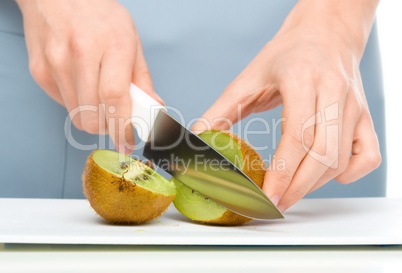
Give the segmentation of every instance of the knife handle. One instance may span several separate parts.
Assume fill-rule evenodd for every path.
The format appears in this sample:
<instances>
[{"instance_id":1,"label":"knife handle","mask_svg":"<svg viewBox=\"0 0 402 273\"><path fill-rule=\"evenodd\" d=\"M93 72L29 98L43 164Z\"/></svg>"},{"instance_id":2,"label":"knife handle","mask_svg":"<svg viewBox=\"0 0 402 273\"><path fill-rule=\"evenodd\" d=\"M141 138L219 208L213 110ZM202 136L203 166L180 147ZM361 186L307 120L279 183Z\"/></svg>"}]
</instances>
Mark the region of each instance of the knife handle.
<instances>
[{"instance_id":1,"label":"knife handle","mask_svg":"<svg viewBox=\"0 0 402 273\"><path fill-rule=\"evenodd\" d=\"M130 94L132 102L131 122L133 126L136 130L141 140L145 142L147 141L152 128L156 118L160 110L166 110L166 108L155 100L150 96L134 84L131 84L130 89Z\"/></svg>"}]
</instances>

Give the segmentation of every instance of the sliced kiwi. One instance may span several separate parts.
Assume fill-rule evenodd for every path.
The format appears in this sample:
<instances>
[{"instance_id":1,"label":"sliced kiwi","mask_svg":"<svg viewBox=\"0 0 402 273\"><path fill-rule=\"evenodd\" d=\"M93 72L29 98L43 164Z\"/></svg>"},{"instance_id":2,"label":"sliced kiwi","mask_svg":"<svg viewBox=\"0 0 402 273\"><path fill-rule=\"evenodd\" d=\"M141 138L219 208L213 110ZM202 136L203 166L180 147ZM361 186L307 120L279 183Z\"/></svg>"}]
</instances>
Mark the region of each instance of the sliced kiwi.
<instances>
[{"instance_id":1,"label":"sliced kiwi","mask_svg":"<svg viewBox=\"0 0 402 273\"><path fill-rule=\"evenodd\" d=\"M176 184L177 194L173 202L175 206L182 214L191 219L197 221L210 224L225 225L239 225L251 221L251 219L237 214L227 209L213 201L174 178L170 179ZM201 133L199 136L239 168L255 182L261 188L265 171L265 164L257 152L246 142L231 132L223 131L216 131L212 130Z\"/></svg>"},{"instance_id":2,"label":"sliced kiwi","mask_svg":"<svg viewBox=\"0 0 402 273\"><path fill-rule=\"evenodd\" d=\"M230 136L234 135L227 132L213 131L206 131L199 134L202 139L210 145L216 150L230 161L239 168L242 169L244 164L244 160L242 151L240 146L235 139Z\"/></svg>"},{"instance_id":3,"label":"sliced kiwi","mask_svg":"<svg viewBox=\"0 0 402 273\"><path fill-rule=\"evenodd\" d=\"M89 157L82 177L83 181L84 193L88 199L93 209L102 217L108 221L115 223L142 223L153 219L161 215L173 200L176 193L175 185L160 175L148 166L139 161L113 151L105 150L95 150Z\"/></svg>"},{"instance_id":4,"label":"sliced kiwi","mask_svg":"<svg viewBox=\"0 0 402 273\"><path fill-rule=\"evenodd\" d=\"M176 184L177 194L174 200L174 204L177 209L184 215L189 218L194 220L206 222L219 218L223 215L227 208L225 208L215 202L198 192L192 189L178 180L172 177L172 181Z\"/></svg>"}]
</instances>

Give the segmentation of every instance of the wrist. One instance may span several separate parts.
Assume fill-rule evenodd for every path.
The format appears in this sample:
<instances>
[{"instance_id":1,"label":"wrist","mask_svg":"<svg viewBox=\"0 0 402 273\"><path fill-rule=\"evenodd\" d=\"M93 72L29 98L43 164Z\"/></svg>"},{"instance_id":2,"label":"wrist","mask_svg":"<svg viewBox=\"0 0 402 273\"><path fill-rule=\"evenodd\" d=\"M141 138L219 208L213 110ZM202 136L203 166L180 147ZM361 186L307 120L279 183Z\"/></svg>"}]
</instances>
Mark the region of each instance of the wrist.
<instances>
[{"instance_id":1,"label":"wrist","mask_svg":"<svg viewBox=\"0 0 402 273\"><path fill-rule=\"evenodd\" d=\"M354 1L346 0L300 0L289 14L278 33L285 32L291 29L299 28L303 28L309 31L312 36L319 37L324 34L322 37L328 37L328 35L335 41L341 41L344 45L349 47L356 55L361 57L364 51L371 29L375 16L375 11L378 4L379 0L358 0Z\"/></svg>"}]
</instances>

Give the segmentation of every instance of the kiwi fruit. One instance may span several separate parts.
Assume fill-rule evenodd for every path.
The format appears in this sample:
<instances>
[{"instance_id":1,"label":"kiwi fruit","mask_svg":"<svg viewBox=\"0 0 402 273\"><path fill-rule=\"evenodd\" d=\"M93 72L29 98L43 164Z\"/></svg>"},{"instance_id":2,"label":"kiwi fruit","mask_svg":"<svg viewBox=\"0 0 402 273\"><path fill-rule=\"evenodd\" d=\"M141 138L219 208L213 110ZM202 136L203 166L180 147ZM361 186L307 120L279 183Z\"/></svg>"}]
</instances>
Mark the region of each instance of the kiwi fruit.
<instances>
[{"instance_id":1,"label":"kiwi fruit","mask_svg":"<svg viewBox=\"0 0 402 273\"><path fill-rule=\"evenodd\" d=\"M252 219L242 216L231 211L222 206L198 192L192 189L173 177L172 180L176 186L177 194L173 202L176 208L185 216L193 220L208 224L221 225L240 225L252 221ZM227 131L220 131L210 130L199 134L200 137L240 169L261 188L266 170L265 164L260 155L245 141L231 132Z\"/></svg>"},{"instance_id":2,"label":"kiwi fruit","mask_svg":"<svg viewBox=\"0 0 402 273\"><path fill-rule=\"evenodd\" d=\"M167 180L152 169L149 164L144 164L140 161L135 160L129 157L110 150L95 150L88 158L82 177L83 183L84 193L93 209L102 217L106 220L113 223L128 224L140 224L151 220L161 215L171 203L176 195L175 184Z\"/></svg>"}]
</instances>

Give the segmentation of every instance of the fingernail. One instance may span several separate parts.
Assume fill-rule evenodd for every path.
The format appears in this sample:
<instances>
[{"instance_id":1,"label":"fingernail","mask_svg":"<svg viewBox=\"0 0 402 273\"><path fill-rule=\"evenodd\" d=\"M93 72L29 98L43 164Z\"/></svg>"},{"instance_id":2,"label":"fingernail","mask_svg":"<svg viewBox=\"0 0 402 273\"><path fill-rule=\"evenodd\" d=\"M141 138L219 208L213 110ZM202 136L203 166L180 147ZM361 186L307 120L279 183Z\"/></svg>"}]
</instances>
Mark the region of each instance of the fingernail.
<instances>
[{"instance_id":1,"label":"fingernail","mask_svg":"<svg viewBox=\"0 0 402 273\"><path fill-rule=\"evenodd\" d=\"M278 202L279 202L280 198L279 196L275 196L271 198L270 199L275 206L277 206Z\"/></svg>"},{"instance_id":2,"label":"fingernail","mask_svg":"<svg viewBox=\"0 0 402 273\"><path fill-rule=\"evenodd\" d=\"M278 208L279 211L281 211L281 213L284 213L285 209L286 210L285 206L281 205L279 205Z\"/></svg>"}]
</instances>

